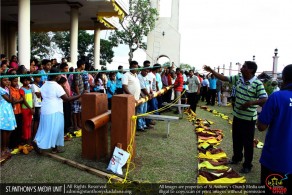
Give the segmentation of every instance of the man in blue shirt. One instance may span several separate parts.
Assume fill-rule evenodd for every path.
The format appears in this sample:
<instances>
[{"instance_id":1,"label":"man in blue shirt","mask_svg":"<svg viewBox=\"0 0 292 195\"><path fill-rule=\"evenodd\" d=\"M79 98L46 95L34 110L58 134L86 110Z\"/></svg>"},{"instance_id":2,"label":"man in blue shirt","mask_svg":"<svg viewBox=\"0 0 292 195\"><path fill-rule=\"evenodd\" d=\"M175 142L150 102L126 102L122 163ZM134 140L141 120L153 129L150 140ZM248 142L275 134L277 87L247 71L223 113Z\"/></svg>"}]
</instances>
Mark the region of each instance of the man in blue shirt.
<instances>
[{"instance_id":1,"label":"man in blue shirt","mask_svg":"<svg viewBox=\"0 0 292 195\"><path fill-rule=\"evenodd\" d=\"M50 60L46 59L44 59L43 61L42 59L42 63L43 69L38 73L43 74L50 73L51 65L51 64ZM48 79L48 75L42 75L41 78L41 80L39 84L41 87Z\"/></svg>"},{"instance_id":2,"label":"man in blue shirt","mask_svg":"<svg viewBox=\"0 0 292 195\"><path fill-rule=\"evenodd\" d=\"M211 76L208 80L209 80L209 88L206 100L207 101L207 105L211 105L210 104L213 106L215 105L216 93L216 84L217 80L212 73Z\"/></svg>"},{"instance_id":3,"label":"man in blue shirt","mask_svg":"<svg viewBox=\"0 0 292 195\"><path fill-rule=\"evenodd\" d=\"M292 192L292 130L292 121L291 123L292 115L292 64L286 66L283 70L282 74L283 80L283 86L281 90L276 92L272 93L265 104L261 113L259 117L257 126L260 131L264 131L268 128L262 153L260 160L261 166L261 183L266 185L267 189L266 192L272 193L275 187L279 188L283 190L289 190L284 194L291 194ZM270 180L274 177L279 180L276 185L269 185ZM282 183L281 185L280 180Z\"/></svg>"},{"instance_id":4,"label":"man in blue shirt","mask_svg":"<svg viewBox=\"0 0 292 195\"><path fill-rule=\"evenodd\" d=\"M123 75L124 77L123 72L123 66L120 65L118 68L118 71L116 75L116 93L119 94L123 94L122 81Z\"/></svg>"}]
</instances>

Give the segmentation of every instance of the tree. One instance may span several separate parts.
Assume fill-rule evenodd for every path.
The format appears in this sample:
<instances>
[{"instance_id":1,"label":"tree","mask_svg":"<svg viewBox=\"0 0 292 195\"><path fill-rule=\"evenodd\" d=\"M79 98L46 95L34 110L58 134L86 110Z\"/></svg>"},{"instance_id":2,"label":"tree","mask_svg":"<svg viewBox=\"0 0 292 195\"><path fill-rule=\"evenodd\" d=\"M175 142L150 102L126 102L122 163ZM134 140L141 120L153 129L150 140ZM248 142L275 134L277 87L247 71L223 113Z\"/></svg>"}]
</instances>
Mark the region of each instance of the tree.
<instances>
[{"instance_id":1,"label":"tree","mask_svg":"<svg viewBox=\"0 0 292 195\"><path fill-rule=\"evenodd\" d=\"M156 20L157 20L158 13L156 9L151 7L150 0L130 0L129 15L124 17L123 19L119 21L120 25L121 25L121 29L115 30L109 38L115 46L116 45L121 44L125 44L129 46L129 63L133 58L133 52L139 48L146 49L146 44L143 40L144 37L148 35L150 31L154 30Z\"/></svg>"},{"instance_id":2,"label":"tree","mask_svg":"<svg viewBox=\"0 0 292 195\"><path fill-rule=\"evenodd\" d=\"M47 58L49 55L50 50L51 38L48 33L42 32L39 33L33 32L31 34L31 59L36 58L40 59Z\"/></svg>"},{"instance_id":3,"label":"tree","mask_svg":"<svg viewBox=\"0 0 292 195\"><path fill-rule=\"evenodd\" d=\"M83 56L88 56L90 61L94 61L94 54L93 56L94 48L94 35L89 33L88 32L84 30L80 30L78 33L78 53L80 57ZM116 45L113 45L110 41L101 39L100 46L100 64L106 64L106 62L111 63L114 56L113 47ZM54 40L58 46L63 52L66 58L70 56L70 34L67 30L66 32L57 32L54 37Z\"/></svg>"},{"instance_id":4,"label":"tree","mask_svg":"<svg viewBox=\"0 0 292 195\"><path fill-rule=\"evenodd\" d=\"M53 38L54 41L61 50L62 51L65 58L71 57L70 56L70 35L69 31L65 31L59 32L60 31L56 32Z\"/></svg>"},{"instance_id":5,"label":"tree","mask_svg":"<svg viewBox=\"0 0 292 195\"><path fill-rule=\"evenodd\" d=\"M181 63L180 65L180 69L183 70L188 70L186 71L193 70L193 67L188 64Z\"/></svg>"},{"instance_id":6,"label":"tree","mask_svg":"<svg viewBox=\"0 0 292 195\"><path fill-rule=\"evenodd\" d=\"M161 66L166 67L170 67L170 62L166 62Z\"/></svg>"},{"instance_id":7,"label":"tree","mask_svg":"<svg viewBox=\"0 0 292 195\"><path fill-rule=\"evenodd\" d=\"M114 56L113 46L111 42L112 41L101 39L100 48L100 64L105 66L106 62L110 63L114 60L112 60Z\"/></svg>"},{"instance_id":8,"label":"tree","mask_svg":"<svg viewBox=\"0 0 292 195\"><path fill-rule=\"evenodd\" d=\"M85 30L79 30L78 35L78 52L79 56L86 56L90 51L92 54L93 50L94 49L90 49L93 48L94 39L94 35L92 34L87 33Z\"/></svg>"}]
</instances>

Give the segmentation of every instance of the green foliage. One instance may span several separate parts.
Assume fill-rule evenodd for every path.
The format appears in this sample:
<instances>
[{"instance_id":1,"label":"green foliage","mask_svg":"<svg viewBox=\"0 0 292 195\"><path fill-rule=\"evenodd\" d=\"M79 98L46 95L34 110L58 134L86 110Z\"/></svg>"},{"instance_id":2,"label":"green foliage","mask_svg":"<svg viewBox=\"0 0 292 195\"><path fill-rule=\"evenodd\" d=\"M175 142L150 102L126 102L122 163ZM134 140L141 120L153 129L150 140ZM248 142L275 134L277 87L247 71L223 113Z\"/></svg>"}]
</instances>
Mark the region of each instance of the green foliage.
<instances>
[{"instance_id":1,"label":"green foliage","mask_svg":"<svg viewBox=\"0 0 292 195\"><path fill-rule=\"evenodd\" d=\"M61 32L56 32L53 38L53 40L61 50L63 53L65 58L71 57L70 56L70 35L69 31L63 31Z\"/></svg>"},{"instance_id":2,"label":"green foliage","mask_svg":"<svg viewBox=\"0 0 292 195\"><path fill-rule=\"evenodd\" d=\"M94 35L89 33L84 30L80 30L78 33L78 52L79 56L88 56L90 61L93 61L94 57L93 53L94 51ZM100 46L100 64L106 65L106 62L111 63L114 56L114 53L112 49L114 45L110 42L111 41L101 39ZM54 40L58 46L63 52L66 58L70 56L70 34L67 30L67 32L56 32L54 36Z\"/></svg>"},{"instance_id":3,"label":"green foliage","mask_svg":"<svg viewBox=\"0 0 292 195\"><path fill-rule=\"evenodd\" d=\"M161 66L166 67L170 67L170 62L166 62Z\"/></svg>"},{"instance_id":4,"label":"green foliage","mask_svg":"<svg viewBox=\"0 0 292 195\"><path fill-rule=\"evenodd\" d=\"M185 71L186 69L188 71L193 69L193 67L191 65L182 63L180 65L180 69Z\"/></svg>"},{"instance_id":5,"label":"green foliage","mask_svg":"<svg viewBox=\"0 0 292 195\"><path fill-rule=\"evenodd\" d=\"M269 95L273 92L274 88L271 84L272 82L273 81L269 80L263 83L264 85L264 87L268 95Z\"/></svg>"},{"instance_id":6,"label":"green foliage","mask_svg":"<svg viewBox=\"0 0 292 195\"><path fill-rule=\"evenodd\" d=\"M86 56L88 52L92 53L93 51L94 35L92 34L87 33L85 30L79 30L78 33L78 52L79 56Z\"/></svg>"},{"instance_id":7,"label":"green foliage","mask_svg":"<svg viewBox=\"0 0 292 195\"><path fill-rule=\"evenodd\" d=\"M112 42L107 40L101 39L100 50L101 51L100 56L100 64L105 65L106 63L106 62L110 63L114 60L112 60L114 56L113 47L112 43L110 43Z\"/></svg>"},{"instance_id":8,"label":"green foliage","mask_svg":"<svg viewBox=\"0 0 292 195\"><path fill-rule=\"evenodd\" d=\"M133 52L139 48L146 49L146 44L143 40L144 36L145 37L154 29L156 20L157 20L158 13L156 9L151 7L150 0L130 0L129 15L124 17L120 22L121 28L113 32L109 38L114 45L125 44L129 46L129 63L133 57Z\"/></svg>"},{"instance_id":9,"label":"green foliage","mask_svg":"<svg viewBox=\"0 0 292 195\"><path fill-rule=\"evenodd\" d=\"M49 55L50 50L51 38L48 33L42 32L39 33L33 32L31 34L31 59L36 58L40 59L47 58Z\"/></svg>"}]
</instances>

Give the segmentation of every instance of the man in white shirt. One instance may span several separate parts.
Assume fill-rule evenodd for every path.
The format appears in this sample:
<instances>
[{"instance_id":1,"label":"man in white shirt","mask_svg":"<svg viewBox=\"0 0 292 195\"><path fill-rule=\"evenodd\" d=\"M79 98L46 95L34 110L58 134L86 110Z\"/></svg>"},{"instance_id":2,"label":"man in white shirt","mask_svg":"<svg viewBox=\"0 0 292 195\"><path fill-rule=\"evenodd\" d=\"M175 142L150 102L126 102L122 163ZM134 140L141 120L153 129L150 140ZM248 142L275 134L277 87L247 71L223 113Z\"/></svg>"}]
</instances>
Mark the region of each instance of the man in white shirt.
<instances>
[{"instance_id":1,"label":"man in white shirt","mask_svg":"<svg viewBox=\"0 0 292 195\"><path fill-rule=\"evenodd\" d=\"M194 71L192 70L190 70L189 73L190 77L187 80L186 84L188 84L188 90L189 88L188 95L188 101L190 105L190 108L194 111L192 112L196 112L196 110L198 99L200 92L200 87L201 85L199 80L197 76L194 75Z\"/></svg>"},{"instance_id":2,"label":"man in white shirt","mask_svg":"<svg viewBox=\"0 0 292 195\"><path fill-rule=\"evenodd\" d=\"M205 75L203 75L203 80L201 84L202 85L202 89L201 100L202 101L204 102L205 98L207 101L207 95L209 88L209 82Z\"/></svg>"},{"instance_id":3,"label":"man in white shirt","mask_svg":"<svg viewBox=\"0 0 292 195\"><path fill-rule=\"evenodd\" d=\"M156 85L156 91L160 91L161 90L163 86L161 76L161 71L162 69L160 64L155 64L153 67L152 73L155 75ZM161 108L162 107L163 99L162 101L162 97L161 95L156 97L157 101L157 109Z\"/></svg>"},{"instance_id":4,"label":"man in white shirt","mask_svg":"<svg viewBox=\"0 0 292 195\"><path fill-rule=\"evenodd\" d=\"M127 72L125 73L123 78L122 79L122 84L124 93L133 95L137 103L140 97L140 93L141 89L139 80L137 76L138 61L131 61L130 64L130 72Z\"/></svg>"},{"instance_id":5,"label":"man in white shirt","mask_svg":"<svg viewBox=\"0 0 292 195\"><path fill-rule=\"evenodd\" d=\"M142 69L139 75L138 74L138 78L140 82L141 92L140 94L141 98L147 98L145 97L151 98L152 96L150 93L150 86L149 81L147 76L149 71L149 69L144 69L146 68ZM137 131L141 131L143 132L147 131L145 129L151 128L150 127L146 125L146 121L145 118L138 118L137 123ZM145 102L137 106L137 114L143 114L147 112L147 108L148 102Z\"/></svg>"}]
</instances>

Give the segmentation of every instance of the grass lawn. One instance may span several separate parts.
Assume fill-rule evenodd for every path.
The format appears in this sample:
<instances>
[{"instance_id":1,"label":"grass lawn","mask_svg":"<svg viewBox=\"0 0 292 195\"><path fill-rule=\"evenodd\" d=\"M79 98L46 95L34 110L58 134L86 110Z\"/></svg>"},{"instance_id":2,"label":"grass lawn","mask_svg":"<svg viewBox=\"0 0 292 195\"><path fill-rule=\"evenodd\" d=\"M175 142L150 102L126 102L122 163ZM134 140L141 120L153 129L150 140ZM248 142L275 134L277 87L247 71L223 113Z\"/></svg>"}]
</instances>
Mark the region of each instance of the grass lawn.
<instances>
[{"instance_id":1,"label":"grass lawn","mask_svg":"<svg viewBox=\"0 0 292 195\"><path fill-rule=\"evenodd\" d=\"M144 182L157 183L161 182L184 183L195 183L197 175L197 159L196 138L192 124L186 120L185 115L183 119L175 122L171 122L170 131L170 136L166 139L166 122L162 121L157 121L155 128L144 133L138 132L136 137L136 157L129 173L129 179ZM15 155L1 167L1 183L106 183L107 180L62 163L47 156L39 156L33 150L30 154L26 155L21 154ZM198 108L197 113L197 118L208 119L216 123L211 127L224 130L224 138L222 142L218 147L223 149L231 159L232 155L231 125L227 121L215 116L211 113ZM91 161L81 158L81 138L75 138L71 141L65 142L65 148L66 152L59 155L79 163L105 171L109 160L102 162ZM245 175L248 183L259 183L260 179L260 169L259 158L262 150L255 148L254 159L253 164L254 166L251 173ZM214 109L231 117L231 107L209 107ZM260 141L264 142L265 133L261 133L256 130L255 138L259 139ZM237 172L241 169L241 165L230 166ZM163 115L175 115L171 112L167 112ZM123 169L124 173L127 170Z\"/></svg>"}]
</instances>

